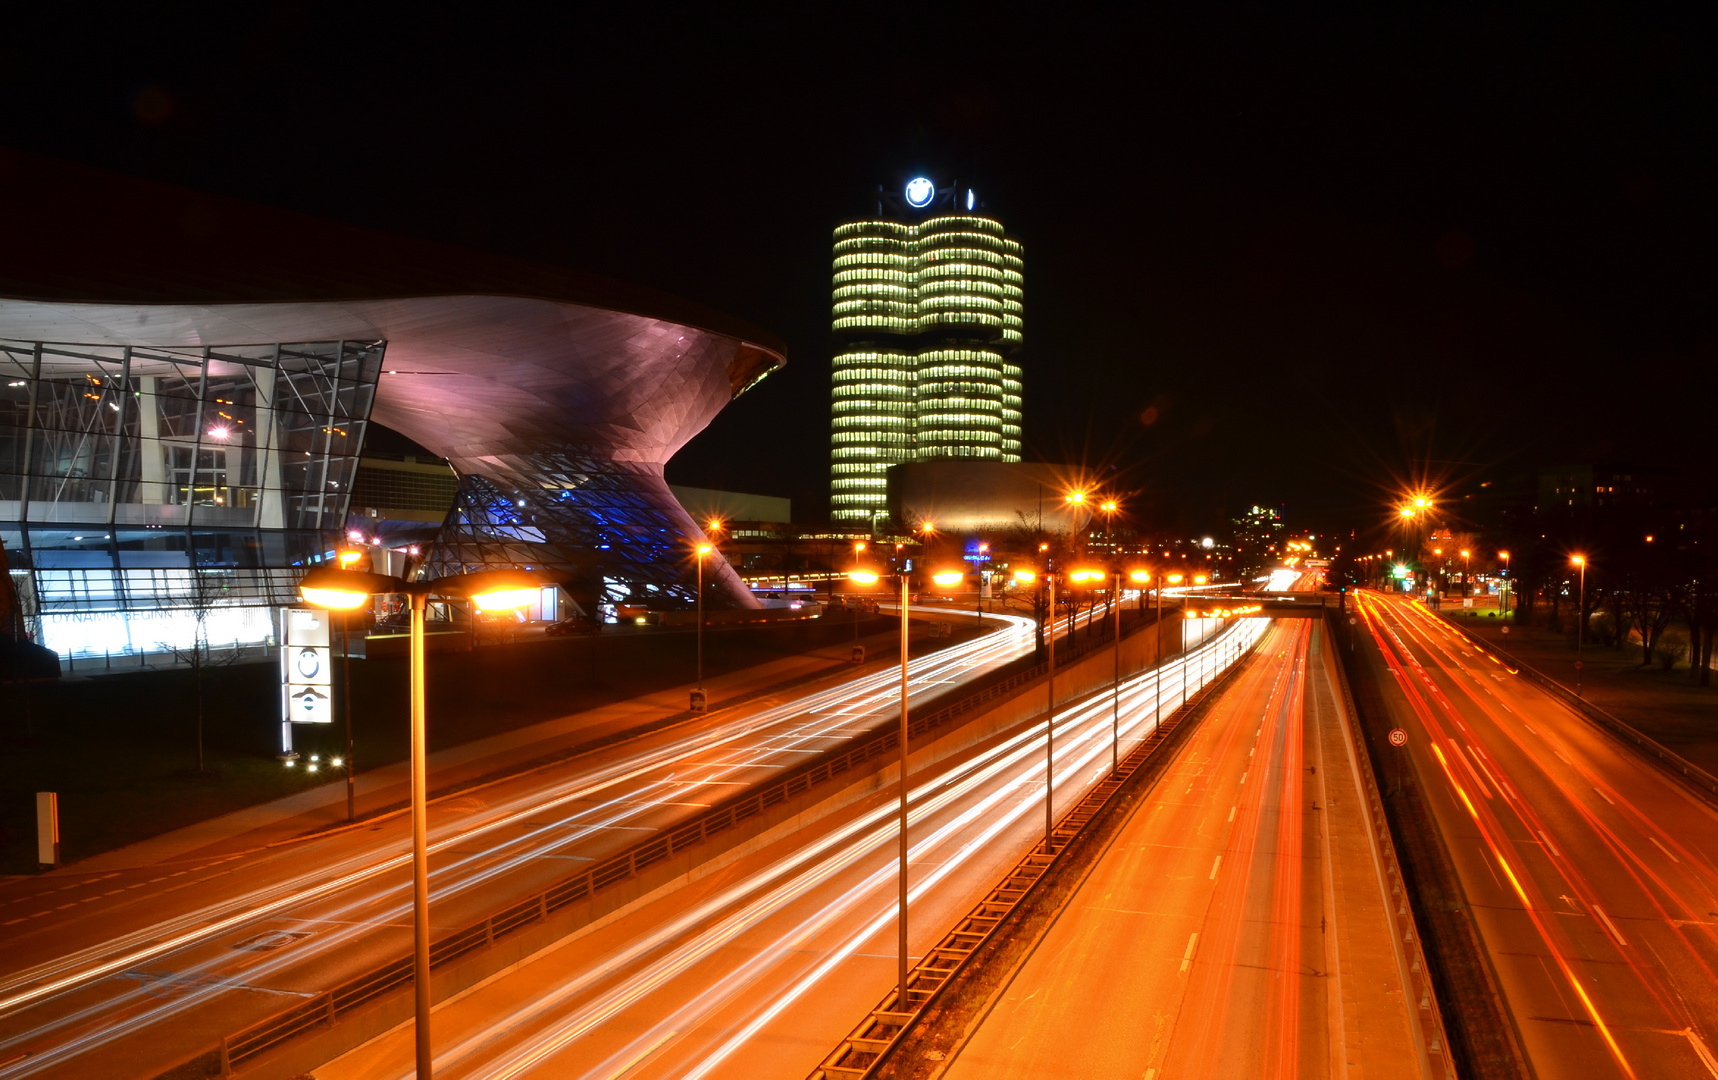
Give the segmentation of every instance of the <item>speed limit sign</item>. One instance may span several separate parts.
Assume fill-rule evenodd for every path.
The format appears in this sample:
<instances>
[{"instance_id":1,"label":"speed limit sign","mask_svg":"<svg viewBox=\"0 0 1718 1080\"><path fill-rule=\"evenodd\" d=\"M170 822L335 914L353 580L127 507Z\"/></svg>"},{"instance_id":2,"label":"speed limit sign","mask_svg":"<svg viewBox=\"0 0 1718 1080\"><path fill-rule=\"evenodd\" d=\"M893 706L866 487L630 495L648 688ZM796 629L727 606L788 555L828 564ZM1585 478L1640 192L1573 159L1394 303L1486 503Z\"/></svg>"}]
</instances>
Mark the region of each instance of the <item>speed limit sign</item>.
<instances>
[{"instance_id":1,"label":"speed limit sign","mask_svg":"<svg viewBox=\"0 0 1718 1080\"><path fill-rule=\"evenodd\" d=\"M1407 740L1407 733L1402 729L1399 728L1391 730L1388 737L1391 745L1399 747L1404 746Z\"/></svg>"}]
</instances>

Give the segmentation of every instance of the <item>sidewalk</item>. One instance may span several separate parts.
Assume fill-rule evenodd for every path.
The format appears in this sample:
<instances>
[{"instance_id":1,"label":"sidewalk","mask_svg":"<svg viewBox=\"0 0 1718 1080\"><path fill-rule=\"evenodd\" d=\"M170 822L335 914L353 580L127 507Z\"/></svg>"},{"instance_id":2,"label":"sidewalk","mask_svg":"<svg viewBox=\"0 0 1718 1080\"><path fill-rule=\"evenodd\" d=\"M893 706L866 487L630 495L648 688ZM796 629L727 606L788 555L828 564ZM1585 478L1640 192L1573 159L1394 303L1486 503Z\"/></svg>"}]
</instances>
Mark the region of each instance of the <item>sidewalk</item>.
<instances>
[{"instance_id":1,"label":"sidewalk","mask_svg":"<svg viewBox=\"0 0 1718 1080\"><path fill-rule=\"evenodd\" d=\"M432 801L499 773L516 773L539 762L637 730L651 728L686 712L691 684L672 687L433 752L426 759ZM246 851L346 824L346 784L334 780L297 794L213 818L72 863L48 875L84 875ZM711 711L749 702L767 703L770 693L819 681L833 681L875 668L881 661L856 668L849 660L850 642L705 679ZM408 763L400 762L360 773L355 781L358 823L404 807L409 791ZM898 637L884 633L863 640L873 657L886 654Z\"/></svg>"},{"instance_id":2,"label":"sidewalk","mask_svg":"<svg viewBox=\"0 0 1718 1080\"><path fill-rule=\"evenodd\" d=\"M1666 673L1656 662L1651 668L1641 666L1639 645L1610 648L1589 644L1582 650L1581 696L1707 771L1718 775L1718 680L1710 687L1695 686L1685 663ZM1499 618L1446 607L1442 616L1468 633L1510 654L1573 691L1576 653L1571 633L1549 631L1542 625L1525 626L1509 621L1507 635Z\"/></svg>"}]
</instances>

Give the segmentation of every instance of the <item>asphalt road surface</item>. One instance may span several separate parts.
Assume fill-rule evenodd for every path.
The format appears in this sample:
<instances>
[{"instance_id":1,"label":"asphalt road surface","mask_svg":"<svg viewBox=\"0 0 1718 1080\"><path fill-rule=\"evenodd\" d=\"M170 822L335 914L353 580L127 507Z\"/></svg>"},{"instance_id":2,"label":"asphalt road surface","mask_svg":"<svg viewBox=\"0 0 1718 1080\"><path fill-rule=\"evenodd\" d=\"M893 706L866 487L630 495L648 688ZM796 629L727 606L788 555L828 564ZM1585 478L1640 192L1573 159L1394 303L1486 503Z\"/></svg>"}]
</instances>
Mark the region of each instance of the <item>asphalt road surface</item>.
<instances>
[{"instance_id":1,"label":"asphalt road surface","mask_svg":"<svg viewBox=\"0 0 1718 1080\"><path fill-rule=\"evenodd\" d=\"M574 935L472 990L437 1006L433 1024L436 1076L445 1078L588 1077L742 1078L806 1076L888 990L895 977L896 838L895 790L885 782L873 797L826 817L610 923ZM911 948L932 946L1043 833L1045 727L1041 717L962 755L913 774L911 786ZM1166 712L1241 654L1266 629L1262 620L1243 620L1190 656L1184 684L1179 662L1124 680L1119 699L1122 749L1151 731L1161 673ZM1111 696L1107 688L1057 714L1055 805L1062 811L1111 768ZM319 1080L403 1079L412 1073L413 1030L409 1024L316 1070Z\"/></svg>"},{"instance_id":2,"label":"asphalt road surface","mask_svg":"<svg viewBox=\"0 0 1718 1080\"><path fill-rule=\"evenodd\" d=\"M1274 626L1180 752L1148 802L1140 806L1003 991L945 1075L952 1079L1117 1077L1345 1077L1354 1066L1373 1078L1432 1075L1415 1038L1415 1009L1392 941L1381 871L1360 822L1359 785L1331 685L1312 652L1319 630L1311 620L1293 619ZM1358 832L1358 843L1332 857L1329 830ZM1338 922L1350 924L1338 947Z\"/></svg>"},{"instance_id":3,"label":"asphalt road surface","mask_svg":"<svg viewBox=\"0 0 1718 1080\"><path fill-rule=\"evenodd\" d=\"M151 1077L245 1026L357 973L410 952L409 819L400 815L283 847L55 882L51 888L20 881L0 893L0 1077ZM887 670L783 701L741 706L610 746L559 764L434 802L430 809L433 919L438 930L458 928L536 891L581 865L627 847L814 754L842 744L892 718L898 708L899 669ZM1017 616L989 616L999 630L913 661L912 693L921 700L1030 652L1031 621Z\"/></svg>"},{"instance_id":4,"label":"asphalt road surface","mask_svg":"<svg viewBox=\"0 0 1718 1080\"><path fill-rule=\"evenodd\" d=\"M1540 1080L1637 1076L1641 1080L1718 1080L1718 865L1718 814L1713 805L1590 724L1411 601L1366 592L1358 598L1358 656L1379 680L1394 726L1407 731L1406 766L1418 777L1468 900L1524 1054Z\"/></svg>"}]
</instances>

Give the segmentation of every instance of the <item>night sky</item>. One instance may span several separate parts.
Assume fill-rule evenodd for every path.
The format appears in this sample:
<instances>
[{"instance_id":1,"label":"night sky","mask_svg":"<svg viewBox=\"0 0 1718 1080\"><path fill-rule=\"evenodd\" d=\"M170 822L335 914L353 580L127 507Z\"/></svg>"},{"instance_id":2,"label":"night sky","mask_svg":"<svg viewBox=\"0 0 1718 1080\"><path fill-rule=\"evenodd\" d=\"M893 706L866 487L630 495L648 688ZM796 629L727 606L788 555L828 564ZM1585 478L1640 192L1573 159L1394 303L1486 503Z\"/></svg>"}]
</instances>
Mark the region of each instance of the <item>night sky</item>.
<instances>
[{"instance_id":1,"label":"night sky","mask_svg":"<svg viewBox=\"0 0 1718 1080\"><path fill-rule=\"evenodd\" d=\"M1530 474L1541 465L1622 459L1710 474L1718 361L1714 52L1711 30L1659 15L1518 8L1510 13L1306 14L1249 6L1116 10L992 5L465 7L326 8L258 3L193 17L140 7L55 21L48 4L10 20L0 51L0 143L341 220L516 255L655 286L756 322L788 341L789 366L733 405L668 467L671 481L792 496L802 519L824 513L827 485L830 228L866 210L874 188L920 172L970 185L1026 247L1026 434L1029 457L1082 464L1109 477L1147 524L1202 531L1246 502L1284 503L1295 526L1327 529L1374 521L1392 488L1421 474L1447 484Z\"/></svg>"}]
</instances>

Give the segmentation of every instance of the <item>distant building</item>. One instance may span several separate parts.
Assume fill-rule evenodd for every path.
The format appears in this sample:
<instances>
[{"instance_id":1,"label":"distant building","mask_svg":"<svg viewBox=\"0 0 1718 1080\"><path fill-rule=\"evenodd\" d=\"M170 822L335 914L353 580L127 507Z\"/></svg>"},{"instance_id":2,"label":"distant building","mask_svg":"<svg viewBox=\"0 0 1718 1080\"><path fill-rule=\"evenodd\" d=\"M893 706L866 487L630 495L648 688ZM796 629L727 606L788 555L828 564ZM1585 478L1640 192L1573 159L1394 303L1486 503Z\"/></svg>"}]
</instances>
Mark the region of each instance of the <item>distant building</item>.
<instances>
[{"instance_id":1,"label":"distant building","mask_svg":"<svg viewBox=\"0 0 1718 1080\"><path fill-rule=\"evenodd\" d=\"M1285 536L1284 526L1279 509L1254 505L1233 519L1233 543L1236 574L1245 579L1255 576L1271 563L1280 557Z\"/></svg>"},{"instance_id":2,"label":"distant building","mask_svg":"<svg viewBox=\"0 0 1718 1080\"><path fill-rule=\"evenodd\" d=\"M783 346L762 330L670 297L549 267L402 238L14 153L0 176L0 201L32 208L8 235L9 259L0 265L0 541L17 602L29 636L66 656L164 652L201 639L244 645L271 639L303 573L351 542L373 546L426 579L488 567L526 567L585 608L642 600L689 607L697 597L690 545L703 535L664 483L663 465L735 397L783 364ZM747 587L724 564L704 584L719 603L756 606ZM370 448L383 428L427 449L431 460L394 460ZM397 552L394 524L419 536Z\"/></svg>"},{"instance_id":3,"label":"distant building","mask_svg":"<svg viewBox=\"0 0 1718 1080\"><path fill-rule=\"evenodd\" d=\"M1653 509L1663 502L1673 475L1669 470L1638 467L1627 463L1615 463L1606 465L1591 464L1563 466L1539 472L1535 512L1539 514L1589 510L1605 512Z\"/></svg>"},{"instance_id":4,"label":"distant building","mask_svg":"<svg viewBox=\"0 0 1718 1080\"><path fill-rule=\"evenodd\" d=\"M896 465L887 471L887 509L896 524L904 531L929 522L940 532L967 534L999 531L1024 524L1053 531L1075 532L1086 528L1093 519L1092 507L1069 504L1064 495L1078 484L1077 470L1063 465L993 461L932 460Z\"/></svg>"},{"instance_id":5,"label":"distant building","mask_svg":"<svg viewBox=\"0 0 1718 1080\"><path fill-rule=\"evenodd\" d=\"M944 187L918 176L896 194L879 190L876 218L839 225L834 234L833 330L840 344L833 361L831 515L834 522L873 524L886 513L886 472L892 465L940 459L1021 460L1022 374L1016 358L1023 339L1023 250L996 219L980 214L975 192L959 185Z\"/></svg>"}]
</instances>

